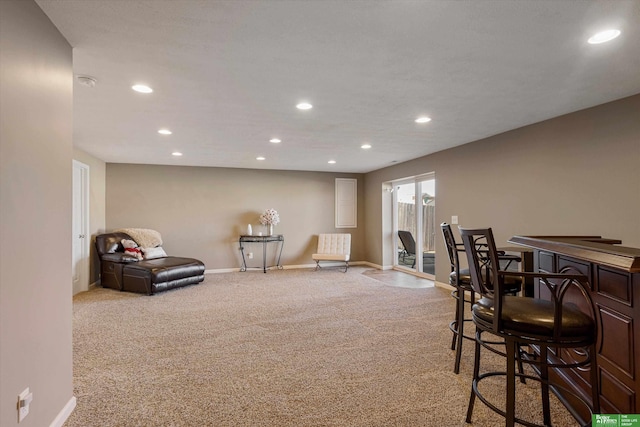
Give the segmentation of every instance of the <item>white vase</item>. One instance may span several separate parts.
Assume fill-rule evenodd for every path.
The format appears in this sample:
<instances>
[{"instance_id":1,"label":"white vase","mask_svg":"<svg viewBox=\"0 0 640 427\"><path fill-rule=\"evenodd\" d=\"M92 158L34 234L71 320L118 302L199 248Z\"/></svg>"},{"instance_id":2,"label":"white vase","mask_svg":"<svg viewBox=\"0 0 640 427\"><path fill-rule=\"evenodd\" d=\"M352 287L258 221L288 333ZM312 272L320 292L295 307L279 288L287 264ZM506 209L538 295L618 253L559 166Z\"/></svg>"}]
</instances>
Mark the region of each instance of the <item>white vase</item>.
<instances>
[{"instance_id":1,"label":"white vase","mask_svg":"<svg viewBox=\"0 0 640 427\"><path fill-rule=\"evenodd\" d=\"M273 226L271 223L268 227L268 234L269 236L273 235Z\"/></svg>"},{"instance_id":2,"label":"white vase","mask_svg":"<svg viewBox=\"0 0 640 427\"><path fill-rule=\"evenodd\" d=\"M252 225L250 224L248 224L247 229L247 235L251 236L252 234Z\"/></svg>"}]
</instances>

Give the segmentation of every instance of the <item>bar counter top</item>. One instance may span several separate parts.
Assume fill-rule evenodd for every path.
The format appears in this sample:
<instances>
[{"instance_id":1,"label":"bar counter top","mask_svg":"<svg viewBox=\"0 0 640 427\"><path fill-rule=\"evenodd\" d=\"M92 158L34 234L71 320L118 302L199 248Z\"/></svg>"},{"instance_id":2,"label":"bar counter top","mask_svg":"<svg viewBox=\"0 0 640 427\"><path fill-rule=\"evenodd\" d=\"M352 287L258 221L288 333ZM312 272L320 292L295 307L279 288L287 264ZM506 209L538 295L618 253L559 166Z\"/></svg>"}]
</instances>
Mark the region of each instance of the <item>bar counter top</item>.
<instances>
[{"instance_id":1,"label":"bar counter top","mask_svg":"<svg viewBox=\"0 0 640 427\"><path fill-rule=\"evenodd\" d=\"M531 248L545 250L574 257L595 263L612 267L623 270L630 273L640 273L640 249L631 247L619 246L622 241L615 239L603 238L599 236L513 236L508 242Z\"/></svg>"}]
</instances>

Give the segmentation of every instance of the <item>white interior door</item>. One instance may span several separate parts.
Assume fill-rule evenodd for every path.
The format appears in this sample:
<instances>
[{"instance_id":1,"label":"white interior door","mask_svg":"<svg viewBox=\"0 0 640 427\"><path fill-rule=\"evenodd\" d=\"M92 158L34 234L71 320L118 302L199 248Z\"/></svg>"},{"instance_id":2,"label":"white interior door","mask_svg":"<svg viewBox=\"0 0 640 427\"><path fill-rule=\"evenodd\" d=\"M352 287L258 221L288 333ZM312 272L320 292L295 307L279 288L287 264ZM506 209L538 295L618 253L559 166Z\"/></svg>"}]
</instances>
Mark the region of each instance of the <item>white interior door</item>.
<instances>
[{"instance_id":1,"label":"white interior door","mask_svg":"<svg viewBox=\"0 0 640 427\"><path fill-rule=\"evenodd\" d=\"M73 163L73 194L72 201L73 205L72 210L73 215L72 224L72 281L73 295L83 291L87 291L89 286L89 246L88 225L89 216L88 212L89 200L88 196L89 182L89 166L74 160Z\"/></svg>"}]
</instances>

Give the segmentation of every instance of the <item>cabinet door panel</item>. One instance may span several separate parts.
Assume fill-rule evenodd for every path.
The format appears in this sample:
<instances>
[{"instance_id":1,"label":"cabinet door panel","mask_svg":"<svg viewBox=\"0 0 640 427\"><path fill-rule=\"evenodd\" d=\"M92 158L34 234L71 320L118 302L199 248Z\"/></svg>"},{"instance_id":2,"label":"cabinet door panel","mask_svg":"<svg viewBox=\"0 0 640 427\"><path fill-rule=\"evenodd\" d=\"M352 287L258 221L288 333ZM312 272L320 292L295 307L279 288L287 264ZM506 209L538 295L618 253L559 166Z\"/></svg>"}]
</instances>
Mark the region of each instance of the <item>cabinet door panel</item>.
<instances>
[{"instance_id":1,"label":"cabinet door panel","mask_svg":"<svg viewBox=\"0 0 640 427\"><path fill-rule=\"evenodd\" d=\"M601 357L605 358L629 378L634 379L634 375L635 371L633 350L634 346L634 328L633 319L630 318L609 308L598 305L598 309L600 314L602 329L601 333L602 341L599 353Z\"/></svg>"},{"instance_id":2,"label":"cabinet door panel","mask_svg":"<svg viewBox=\"0 0 640 427\"><path fill-rule=\"evenodd\" d=\"M624 385L616 378L603 369L600 369L599 381L600 383L601 405L601 413L613 413L632 414L637 413L635 404L636 398L635 392Z\"/></svg>"}]
</instances>

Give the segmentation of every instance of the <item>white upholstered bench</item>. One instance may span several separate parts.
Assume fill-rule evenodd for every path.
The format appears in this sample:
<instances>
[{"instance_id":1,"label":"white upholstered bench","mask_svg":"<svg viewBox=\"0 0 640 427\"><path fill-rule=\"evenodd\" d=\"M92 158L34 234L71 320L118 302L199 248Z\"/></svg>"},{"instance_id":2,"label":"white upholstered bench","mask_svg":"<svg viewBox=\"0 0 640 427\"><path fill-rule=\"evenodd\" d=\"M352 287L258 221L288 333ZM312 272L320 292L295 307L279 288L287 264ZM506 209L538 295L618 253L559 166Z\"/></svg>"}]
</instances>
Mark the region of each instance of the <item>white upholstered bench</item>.
<instances>
[{"instance_id":1,"label":"white upholstered bench","mask_svg":"<svg viewBox=\"0 0 640 427\"><path fill-rule=\"evenodd\" d=\"M312 258L316 261L316 270L320 269L320 261L340 261L345 262L345 268L344 272L348 271L350 255L351 234L345 233L335 233L333 234L319 234L318 239L318 244L317 253L312 254Z\"/></svg>"}]
</instances>

